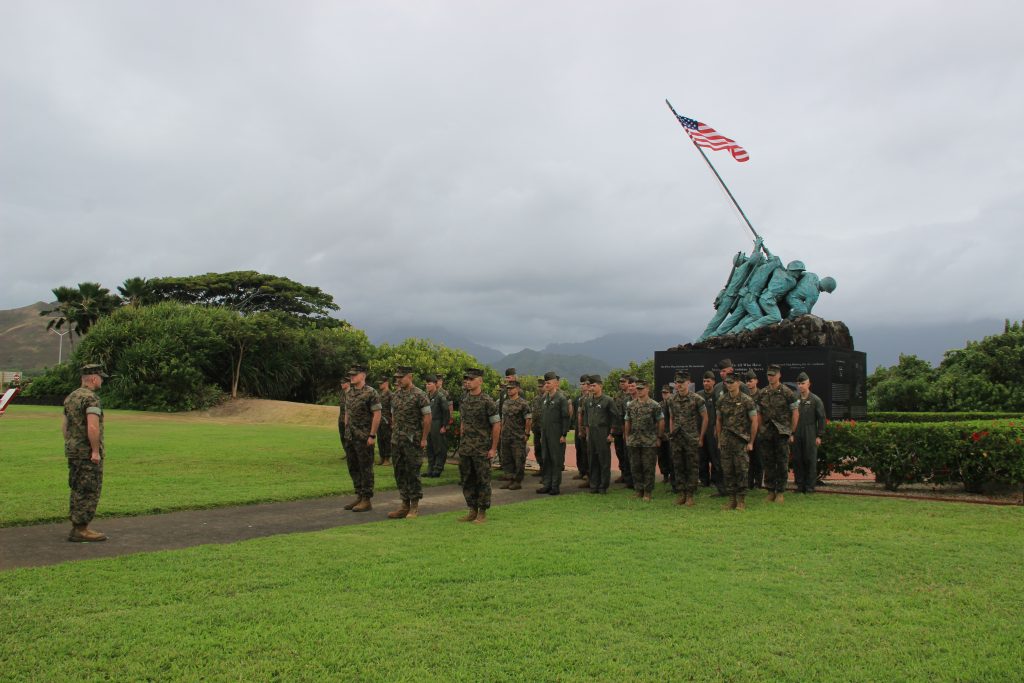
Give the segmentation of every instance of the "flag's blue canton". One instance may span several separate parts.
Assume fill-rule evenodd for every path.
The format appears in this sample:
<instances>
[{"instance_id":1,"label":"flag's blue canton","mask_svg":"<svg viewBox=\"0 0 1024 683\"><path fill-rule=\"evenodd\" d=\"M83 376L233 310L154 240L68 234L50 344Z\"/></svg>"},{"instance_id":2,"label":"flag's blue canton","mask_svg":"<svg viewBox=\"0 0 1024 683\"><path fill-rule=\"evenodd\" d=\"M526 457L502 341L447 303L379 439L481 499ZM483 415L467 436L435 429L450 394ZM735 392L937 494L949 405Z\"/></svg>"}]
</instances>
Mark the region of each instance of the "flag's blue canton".
<instances>
[{"instance_id":1,"label":"flag's blue canton","mask_svg":"<svg viewBox=\"0 0 1024 683\"><path fill-rule=\"evenodd\" d=\"M676 115L682 125L687 128L694 130L698 130L698 122L694 120L680 115Z\"/></svg>"}]
</instances>

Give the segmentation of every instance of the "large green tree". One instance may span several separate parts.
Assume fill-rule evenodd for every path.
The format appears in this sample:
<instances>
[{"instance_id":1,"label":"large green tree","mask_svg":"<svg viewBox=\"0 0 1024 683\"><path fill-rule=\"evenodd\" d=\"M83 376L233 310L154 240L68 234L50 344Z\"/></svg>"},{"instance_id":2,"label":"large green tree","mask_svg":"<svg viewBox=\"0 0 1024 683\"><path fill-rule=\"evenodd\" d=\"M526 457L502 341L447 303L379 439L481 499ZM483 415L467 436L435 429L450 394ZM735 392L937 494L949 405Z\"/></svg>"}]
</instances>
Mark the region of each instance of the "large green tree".
<instances>
[{"instance_id":1,"label":"large green tree","mask_svg":"<svg viewBox=\"0 0 1024 683\"><path fill-rule=\"evenodd\" d=\"M56 300L54 307L39 312L41 316L52 317L46 328L60 330L65 326L77 336L84 336L100 318L113 312L121 304L121 299L96 282L82 282L76 287L60 286L52 290Z\"/></svg>"}]
</instances>

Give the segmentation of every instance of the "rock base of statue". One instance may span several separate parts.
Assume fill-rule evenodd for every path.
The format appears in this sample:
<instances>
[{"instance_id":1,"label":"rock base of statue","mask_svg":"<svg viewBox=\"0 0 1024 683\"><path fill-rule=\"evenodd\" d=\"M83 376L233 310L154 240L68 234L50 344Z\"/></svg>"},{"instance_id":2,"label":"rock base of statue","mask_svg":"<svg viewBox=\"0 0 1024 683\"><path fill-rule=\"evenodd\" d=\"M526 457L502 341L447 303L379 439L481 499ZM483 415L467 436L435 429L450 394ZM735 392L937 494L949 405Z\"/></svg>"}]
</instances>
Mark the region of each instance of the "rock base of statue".
<instances>
[{"instance_id":1,"label":"rock base of statue","mask_svg":"<svg viewBox=\"0 0 1024 683\"><path fill-rule=\"evenodd\" d=\"M847 326L842 321L828 321L811 314L753 330L710 338L702 342L683 344L669 350L710 349L734 349L796 347L818 346L854 350L853 339Z\"/></svg>"},{"instance_id":2,"label":"rock base of statue","mask_svg":"<svg viewBox=\"0 0 1024 683\"><path fill-rule=\"evenodd\" d=\"M796 376L805 371L811 379L811 390L822 399L830 419L864 419L867 414L866 381L866 354L853 349L853 340L846 325L838 321L826 321L814 315L809 315L744 333L713 338L697 344L685 344L654 353L655 379L659 386L672 383L676 371L685 370L690 373L694 390L701 390L703 373L710 370L719 382L718 362L726 358L731 359L736 373L743 374L753 369L762 387L767 385L766 369L769 364L780 365L783 382L795 390Z\"/></svg>"}]
</instances>

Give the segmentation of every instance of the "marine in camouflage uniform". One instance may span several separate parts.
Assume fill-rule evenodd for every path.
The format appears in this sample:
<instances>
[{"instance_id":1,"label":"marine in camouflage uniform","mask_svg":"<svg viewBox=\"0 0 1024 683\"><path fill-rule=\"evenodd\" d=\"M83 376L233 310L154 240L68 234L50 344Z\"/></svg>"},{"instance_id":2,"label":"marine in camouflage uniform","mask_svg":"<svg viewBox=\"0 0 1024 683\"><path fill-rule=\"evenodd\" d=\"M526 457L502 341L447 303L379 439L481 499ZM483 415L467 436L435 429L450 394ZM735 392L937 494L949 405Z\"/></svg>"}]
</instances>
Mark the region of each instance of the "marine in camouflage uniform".
<instances>
[{"instance_id":1,"label":"marine in camouflage uniform","mask_svg":"<svg viewBox=\"0 0 1024 683\"><path fill-rule=\"evenodd\" d=\"M814 493L817 482L817 449L820 445L826 422L826 415L823 403L819 397L810 392L810 380L808 375L802 372L797 378L799 392L798 399L799 420L790 441L792 445L795 477L795 482L798 492L807 493Z\"/></svg>"},{"instance_id":2,"label":"marine in camouflage uniform","mask_svg":"<svg viewBox=\"0 0 1024 683\"><path fill-rule=\"evenodd\" d=\"M381 418L378 430L377 445L381 460L380 465L388 465L391 458L392 436L392 393L390 389L390 382L389 378L383 378L378 385L381 407Z\"/></svg>"},{"instance_id":3,"label":"marine in camouflage uniform","mask_svg":"<svg viewBox=\"0 0 1024 683\"><path fill-rule=\"evenodd\" d=\"M527 443L532 425L532 413L529 403L520 396L520 383L516 380L508 380L507 385L509 395L502 404L500 415L501 419L501 427L500 442L502 451L512 462L513 468L510 480L503 484L501 489L521 490L524 475Z\"/></svg>"},{"instance_id":4,"label":"marine in camouflage uniform","mask_svg":"<svg viewBox=\"0 0 1024 683\"><path fill-rule=\"evenodd\" d=\"M719 442L725 487L730 499L724 509L745 509L745 497L747 481L748 455L753 449L758 421L757 407L750 397L740 392L741 384L735 374L727 374L724 381L727 391L716 403L717 414L716 433Z\"/></svg>"},{"instance_id":5,"label":"marine in camouflage uniform","mask_svg":"<svg viewBox=\"0 0 1024 683\"><path fill-rule=\"evenodd\" d=\"M376 390L365 384L366 367L362 366L354 366L349 372L352 384L346 399L345 433L349 451L347 463L357 497L356 501L344 507L355 512L362 512L372 509L371 501L374 487L374 450L381 414L381 405L379 396Z\"/></svg>"},{"instance_id":6,"label":"marine in camouflage uniform","mask_svg":"<svg viewBox=\"0 0 1024 683\"><path fill-rule=\"evenodd\" d=\"M761 452L765 470L765 485L768 490L768 500L782 503L788 477L789 457L789 438L795 428L799 414L797 410L798 404L795 393L781 382L780 368L776 365L769 365L767 369L768 386L761 388L755 398L760 414L760 426L755 449Z\"/></svg>"},{"instance_id":7,"label":"marine in camouflage uniform","mask_svg":"<svg viewBox=\"0 0 1024 683\"><path fill-rule=\"evenodd\" d=\"M538 472L533 476L538 476L543 477L544 472L541 424L541 417L543 410L545 395L543 387L544 382L543 378L538 378L537 383L537 392L531 403L531 412L534 417L532 424L534 456L538 466Z\"/></svg>"},{"instance_id":8,"label":"marine in camouflage uniform","mask_svg":"<svg viewBox=\"0 0 1024 683\"><path fill-rule=\"evenodd\" d=\"M615 440L610 431L614 425L621 423L622 417L618 412L617 404L613 398L603 393L603 383L600 375L589 375L589 381L591 392L584 415L586 420L587 440L590 463L590 493L606 494L610 483L611 443Z\"/></svg>"},{"instance_id":9,"label":"marine in camouflage uniform","mask_svg":"<svg viewBox=\"0 0 1024 683\"><path fill-rule=\"evenodd\" d=\"M664 431L664 417L660 404L649 398L646 382L637 381L635 385L639 395L627 404L624 419L624 428L626 443L630 458L630 464L636 496L649 501L654 488L659 439Z\"/></svg>"},{"instance_id":10,"label":"marine in camouflage uniform","mask_svg":"<svg viewBox=\"0 0 1024 683\"><path fill-rule=\"evenodd\" d=\"M500 480L505 481L511 481L514 471L514 464L512 456L504 452L503 439L499 439L497 455L498 465L502 472ZM505 378L502 383L497 404L499 415L503 414L503 408L504 402L509 398L509 381L517 381L516 371L514 367L505 369Z\"/></svg>"},{"instance_id":11,"label":"marine in camouflage uniform","mask_svg":"<svg viewBox=\"0 0 1024 683\"><path fill-rule=\"evenodd\" d=\"M663 481L671 484L674 480L674 471L673 466L670 439L666 429L659 440L657 464L663 476ZM660 404L667 423L669 414L668 407L668 402L672 395L672 387L667 384L662 387Z\"/></svg>"},{"instance_id":12,"label":"marine in camouflage uniform","mask_svg":"<svg viewBox=\"0 0 1024 683\"><path fill-rule=\"evenodd\" d=\"M749 490L763 487L764 475L764 445L761 439L765 426L762 418L759 423L758 437L754 449L750 452L747 485ZM751 397L755 402L760 414L760 405L757 399L760 392L758 385L759 381L757 376L753 369L749 369L741 375L741 380L748 390Z\"/></svg>"},{"instance_id":13,"label":"marine in camouflage uniform","mask_svg":"<svg viewBox=\"0 0 1024 683\"><path fill-rule=\"evenodd\" d=\"M402 500L401 508L388 514L388 518L415 518L418 514L418 503L423 495L420 474L421 462L432 424L430 402L426 393L413 384L412 367L400 366L395 371L395 377L398 388L392 395L392 448L394 477Z\"/></svg>"},{"instance_id":14,"label":"marine in camouflage uniform","mask_svg":"<svg viewBox=\"0 0 1024 683\"><path fill-rule=\"evenodd\" d=\"M633 485L628 448L624 438L623 431L624 426L623 421L625 415L626 405L629 397L626 391L627 380L625 375L618 380L619 391L612 397L616 405L616 413L618 417L618 423L612 426L616 456L621 476L613 483L625 483L628 487Z\"/></svg>"},{"instance_id":15,"label":"marine in camouflage uniform","mask_svg":"<svg viewBox=\"0 0 1024 683\"><path fill-rule=\"evenodd\" d=\"M708 416L705 399L689 390L690 376L689 372L677 372L675 376L676 392L667 402L669 417L669 435L673 461L673 491L680 496L676 504L692 506L699 481L698 465L700 448L703 444L707 432Z\"/></svg>"},{"instance_id":16,"label":"marine in camouflage uniform","mask_svg":"<svg viewBox=\"0 0 1024 683\"><path fill-rule=\"evenodd\" d=\"M724 495L724 487L722 480L721 465L717 439L714 433L714 426L716 419L715 398L714 394L715 378L713 371L706 371L703 376L702 384L703 388L695 394L704 400L709 422L709 428L706 433L704 443L700 450L698 472L701 485L708 487L713 484L716 489L716 495Z\"/></svg>"},{"instance_id":17,"label":"marine in camouflage uniform","mask_svg":"<svg viewBox=\"0 0 1024 683\"><path fill-rule=\"evenodd\" d=\"M69 502L69 517L73 526L67 540L75 542L97 542L106 540L106 535L87 528L95 516L102 488L105 456L103 414L100 400L96 393L106 375L98 364L90 364L80 367L81 386L66 397L64 402L62 426L65 454L68 466ZM90 436L90 424L93 428Z\"/></svg>"},{"instance_id":18,"label":"marine in camouflage uniform","mask_svg":"<svg viewBox=\"0 0 1024 683\"><path fill-rule=\"evenodd\" d=\"M347 460L349 448L347 443L345 422L346 412L346 400L351 387L351 385L347 376L341 382L339 396L339 406L338 427L340 439L343 449L343 458Z\"/></svg>"},{"instance_id":19,"label":"marine in camouflage uniform","mask_svg":"<svg viewBox=\"0 0 1024 683\"><path fill-rule=\"evenodd\" d=\"M486 513L491 503L491 460L496 454L500 428L500 418L495 401L482 391L483 370L468 367L465 372L465 378L469 380L469 391L463 396L460 404L461 434L459 453L460 475L464 496L470 512L459 521L482 523L486 521Z\"/></svg>"},{"instance_id":20,"label":"marine in camouflage uniform","mask_svg":"<svg viewBox=\"0 0 1024 683\"><path fill-rule=\"evenodd\" d=\"M429 375L425 378L427 387L427 393L431 414L431 422L427 448L427 471L425 476L433 478L440 477L443 471L447 456L447 442L446 433L450 415L447 396L437 388L438 378L434 375Z\"/></svg>"}]
</instances>

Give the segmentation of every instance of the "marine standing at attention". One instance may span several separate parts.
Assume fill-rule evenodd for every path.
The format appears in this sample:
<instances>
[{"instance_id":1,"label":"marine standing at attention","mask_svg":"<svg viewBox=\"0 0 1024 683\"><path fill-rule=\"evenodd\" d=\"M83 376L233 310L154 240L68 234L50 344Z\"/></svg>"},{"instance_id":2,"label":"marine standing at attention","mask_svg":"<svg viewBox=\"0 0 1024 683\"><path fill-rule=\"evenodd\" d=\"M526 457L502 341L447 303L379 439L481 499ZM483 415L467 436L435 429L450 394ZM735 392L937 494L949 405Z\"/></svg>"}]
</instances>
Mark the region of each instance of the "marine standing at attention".
<instances>
[{"instance_id":1,"label":"marine standing at attention","mask_svg":"<svg viewBox=\"0 0 1024 683\"><path fill-rule=\"evenodd\" d=\"M95 515L102 487L105 452L103 433L103 413L100 400L96 393L107 376L99 364L87 364L80 368L81 386L66 397L63 410L62 430L69 474L68 479L70 491L69 504L69 517L73 527L67 539L73 542L98 542L107 540L106 535L88 528Z\"/></svg>"},{"instance_id":2,"label":"marine standing at attention","mask_svg":"<svg viewBox=\"0 0 1024 683\"><path fill-rule=\"evenodd\" d=\"M703 446L708 426L708 415L705 399L690 391L690 374L684 370L675 374L676 393L667 401L669 417L669 435L673 464L673 490L679 496L676 505L694 506L695 502L694 496L699 483L698 463L699 459L699 450Z\"/></svg>"},{"instance_id":3,"label":"marine standing at attention","mask_svg":"<svg viewBox=\"0 0 1024 683\"><path fill-rule=\"evenodd\" d=\"M510 478L499 488L514 490L521 490L524 474L527 444L532 426L532 414L529 403L520 396L520 383L515 379L505 381L508 394L501 407L501 431L500 440L502 452L511 461L512 471Z\"/></svg>"},{"instance_id":4,"label":"marine standing at attention","mask_svg":"<svg viewBox=\"0 0 1024 683\"><path fill-rule=\"evenodd\" d=\"M630 464L636 496L646 501L651 500L655 482L655 469L657 458L659 441L664 432L664 418L660 404L649 397L649 390L644 380L638 380L634 383L638 395L627 404L624 420L624 434L630 458Z\"/></svg>"},{"instance_id":5,"label":"marine standing at attention","mask_svg":"<svg viewBox=\"0 0 1024 683\"><path fill-rule=\"evenodd\" d=\"M460 403L461 437L458 451L460 472L464 496L470 512L458 521L482 524L486 521L486 515L491 503L491 461L496 455L501 425L496 403L493 399L482 391L483 371L476 368L466 368L464 378L468 388Z\"/></svg>"},{"instance_id":6,"label":"marine standing at attention","mask_svg":"<svg viewBox=\"0 0 1024 683\"><path fill-rule=\"evenodd\" d=\"M381 416L381 403L376 390L366 384L367 367L355 364L349 372L351 387L346 398L345 431L346 439L350 452L347 458L348 469L358 498L344 507L356 513L372 510L371 500L374 492L374 448Z\"/></svg>"},{"instance_id":7,"label":"marine standing at attention","mask_svg":"<svg viewBox=\"0 0 1024 683\"><path fill-rule=\"evenodd\" d=\"M729 501L722 509L745 510L745 498L747 481L748 454L753 451L758 425L758 411L753 399L740 391L741 384L735 374L729 373L723 379L727 392L716 402L717 418L715 431L720 447L720 455L726 491L729 496Z\"/></svg>"},{"instance_id":8,"label":"marine standing at attention","mask_svg":"<svg viewBox=\"0 0 1024 683\"><path fill-rule=\"evenodd\" d=\"M820 398L810 391L810 377L802 371L797 377L799 418L794 433L790 438L793 449L794 472L797 491L803 493L814 493L817 481L817 449L821 443L821 437L824 433L826 417L824 406Z\"/></svg>"}]
</instances>

